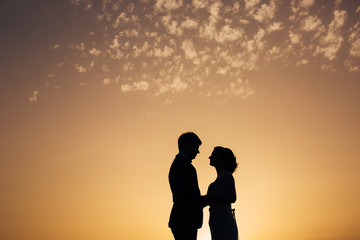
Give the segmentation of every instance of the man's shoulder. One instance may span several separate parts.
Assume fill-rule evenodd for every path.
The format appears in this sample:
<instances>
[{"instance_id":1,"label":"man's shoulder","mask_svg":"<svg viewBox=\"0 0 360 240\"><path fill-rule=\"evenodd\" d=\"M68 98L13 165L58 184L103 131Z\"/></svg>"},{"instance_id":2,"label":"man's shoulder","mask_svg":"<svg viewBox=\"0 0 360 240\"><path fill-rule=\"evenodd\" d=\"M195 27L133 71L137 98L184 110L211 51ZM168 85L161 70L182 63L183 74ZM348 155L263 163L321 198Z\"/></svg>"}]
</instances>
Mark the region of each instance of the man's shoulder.
<instances>
[{"instance_id":1,"label":"man's shoulder","mask_svg":"<svg viewBox=\"0 0 360 240\"><path fill-rule=\"evenodd\" d=\"M183 156L178 154L173 161L171 167L172 170L176 169L178 170L182 169L186 171L190 170L191 171L190 169L194 169L193 165L191 163L188 159ZM186 170L187 169L189 170Z\"/></svg>"}]
</instances>

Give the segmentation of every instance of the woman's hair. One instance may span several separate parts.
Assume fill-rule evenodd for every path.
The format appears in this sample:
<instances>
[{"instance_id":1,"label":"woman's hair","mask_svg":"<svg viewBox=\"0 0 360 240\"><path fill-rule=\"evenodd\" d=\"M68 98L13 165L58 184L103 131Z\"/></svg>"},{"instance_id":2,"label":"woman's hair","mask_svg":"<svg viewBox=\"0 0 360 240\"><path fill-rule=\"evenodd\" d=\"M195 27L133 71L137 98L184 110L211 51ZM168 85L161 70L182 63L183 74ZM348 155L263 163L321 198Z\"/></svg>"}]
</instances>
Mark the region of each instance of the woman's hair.
<instances>
[{"instance_id":1,"label":"woman's hair","mask_svg":"<svg viewBox=\"0 0 360 240\"><path fill-rule=\"evenodd\" d=\"M220 147L222 146L218 146L214 148L214 152L221 160L223 165L226 170L231 172L232 173L235 171L238 165L237 161L236 163L236 158L232 151L228 148Z\"/></svg>"}]
</instances>

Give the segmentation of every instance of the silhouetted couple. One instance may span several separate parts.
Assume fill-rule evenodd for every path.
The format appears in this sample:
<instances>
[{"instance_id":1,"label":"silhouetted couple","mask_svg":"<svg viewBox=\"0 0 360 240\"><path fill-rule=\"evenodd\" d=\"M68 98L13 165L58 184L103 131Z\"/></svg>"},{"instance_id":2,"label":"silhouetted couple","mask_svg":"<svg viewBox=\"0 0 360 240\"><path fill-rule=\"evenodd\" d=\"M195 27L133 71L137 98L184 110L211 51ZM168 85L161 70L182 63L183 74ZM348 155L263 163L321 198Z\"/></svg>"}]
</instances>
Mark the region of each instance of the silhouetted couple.
<instances>
[{"instance_id":1,"label":"silhouetted couple","mask_svg":"<svg viewBox=\"0 0 360 240\"><path fill-rule=\"evenodd\" d=\"M170 168L169 175L169 181L173 199L173 205L170 216L169 225L176 240L196 240L198 229L202 227L203 219L203 207L210 205L210 212L209 223L212 240L238 240L238 232L233 210L230 205L236 201L236 193L234 179L232 175L237 166L236 159L233 153L230 149L221 147L215 147L210 157L210 165L216 168L217 178L208 188L207 195L201 196L198 184L197 173L194 167L191 163L199 152L199 148L202 143L200 139L195 133L188 132L181 135L178 140L178 144L179 152L176 156Z\"/></svg>"}]
</instances>

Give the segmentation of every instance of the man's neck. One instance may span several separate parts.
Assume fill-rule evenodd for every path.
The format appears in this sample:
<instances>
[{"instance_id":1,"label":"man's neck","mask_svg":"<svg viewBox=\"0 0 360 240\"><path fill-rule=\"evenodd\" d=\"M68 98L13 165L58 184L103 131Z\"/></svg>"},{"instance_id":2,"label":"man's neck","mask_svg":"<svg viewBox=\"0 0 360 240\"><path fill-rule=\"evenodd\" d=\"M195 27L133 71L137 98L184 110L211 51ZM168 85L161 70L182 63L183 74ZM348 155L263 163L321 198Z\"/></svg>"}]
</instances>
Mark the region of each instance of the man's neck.
<instances>
[{"instance_id":1,"label":"man's neck","mask_svg":"<svg viewBox=\"0 0 360 240\"><path fill-rule=\"evenodd\" d=\"M179 152L178 156L179 155L184 157L185 158L187 158L185 159L191 162L193 160L191 159L190 158L187 154L183 152Z\"/></svg>"}]
</instances>

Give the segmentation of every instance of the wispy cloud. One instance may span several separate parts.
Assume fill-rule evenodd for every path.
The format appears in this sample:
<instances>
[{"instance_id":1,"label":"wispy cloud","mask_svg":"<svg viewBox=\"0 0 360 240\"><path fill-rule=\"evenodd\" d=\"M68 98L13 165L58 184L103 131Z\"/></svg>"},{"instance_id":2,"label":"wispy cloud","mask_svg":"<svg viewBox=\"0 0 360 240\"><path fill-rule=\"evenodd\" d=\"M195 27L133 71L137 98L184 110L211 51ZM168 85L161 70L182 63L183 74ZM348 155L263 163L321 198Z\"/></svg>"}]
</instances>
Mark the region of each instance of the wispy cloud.
<instances>
[{"instance_id":1,"label":"wispy cloud","mask_svg":"<svg viewBox=\"0 0 360 240\"><path fill-rule=\"evenodd\" d=\"M33 94L30 98L29 96L29 101L30 103L35 102L37 101L38 95L39 92L36 90L35 91L34 89Z\"/></svg>"},{"instance_id":2,"label":"wispy cloud","mask_svg":"<svg viewBox=\"0 0 360 240\"><path fill-rule=\"evenodd\" d=\"M340 48L343 41L342 31L341 31L346 19L347 15L346 11L342 10L335 10L334 12L333 19L329 25L328 30L326 35L321 37L320 41L320 45L316 47L315 55L320 54L318 53L323 53L325 57L331 60L335 59L337 53Z\"/></svg>"},{"instance_id":3,"label":"wispy cloud","mask_svg":"<svg viewBox=\"0 0 360 240\"><path fill-rule=\"evenodd\" d=\"M350 30L349 41L351 45L350 50L350 55L354 57L360 57L360 22L357 22Z\"/></svg>"},{"instance_id":4,"label":"wispy cloud","mask_svg":"<svg viewBox=\"0 0 360 240\"><path fill-rule=\"evenodd\" d=\"M254 13L253 18L260 22L264 22L270 20L274 18L276 10L276 3L274 0L270 0L270 3L268 4L262 4L260 8L256 10L255 15Z\"/></svg>"},{"instance_id":5,"label":"wispy cloud","mask_svg":"<svg viewBox=\"0 0 360 240\"><path fill-rule=\"evenodd\" d=\"M144 91L148 90L148 89L150 85L148 82L144 81L140 81L138 82L134 82L131 84L123 84L121 85L121 89L123 92L136 91Z\"/></svg>"}]
</instances>

